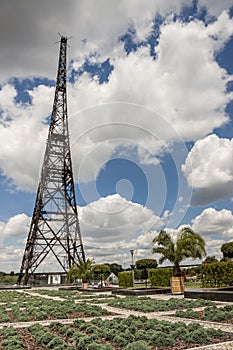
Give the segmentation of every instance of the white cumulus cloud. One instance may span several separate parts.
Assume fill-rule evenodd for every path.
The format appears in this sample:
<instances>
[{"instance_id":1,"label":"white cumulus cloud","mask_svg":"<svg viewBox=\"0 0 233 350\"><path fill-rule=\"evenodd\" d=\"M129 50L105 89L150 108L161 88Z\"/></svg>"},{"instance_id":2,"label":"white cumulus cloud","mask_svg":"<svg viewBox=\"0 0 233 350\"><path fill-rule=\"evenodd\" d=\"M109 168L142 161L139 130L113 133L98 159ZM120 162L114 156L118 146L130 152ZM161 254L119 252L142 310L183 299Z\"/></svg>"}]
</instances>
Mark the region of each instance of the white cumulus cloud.
<instances>
[{"instance_id":1,"label":"white cumulus cloud","mask_svg":"<svg viewBox=\"0 0 233 350\"><path fill-rule=\"evenodd\" d=\"M204 236L209 238L211 240L215 236L221 237L223 239L227 239L233 236L233 215L231 211L226 209L218 210L211 208L207 208L199 215L195 217L192 221L192 227L195 232L199 233Z\"/></svg>"},{"instance_id":2,"label":"white cumulus cloud","mask_svg":"<svg viewBox=\"0 0 233 350\"><path fill-rule=\"evenodd\" d=\"M193 196L192 201L193 204L203 204L227 197L233 193L233 165L232 161L233 151L233 138L232 140L221 138L214 134L212 134L203 139L199 140L195 143L182 167L182 169L187 179L189 185L195 189Z\"/></svg>"}]
</instances>

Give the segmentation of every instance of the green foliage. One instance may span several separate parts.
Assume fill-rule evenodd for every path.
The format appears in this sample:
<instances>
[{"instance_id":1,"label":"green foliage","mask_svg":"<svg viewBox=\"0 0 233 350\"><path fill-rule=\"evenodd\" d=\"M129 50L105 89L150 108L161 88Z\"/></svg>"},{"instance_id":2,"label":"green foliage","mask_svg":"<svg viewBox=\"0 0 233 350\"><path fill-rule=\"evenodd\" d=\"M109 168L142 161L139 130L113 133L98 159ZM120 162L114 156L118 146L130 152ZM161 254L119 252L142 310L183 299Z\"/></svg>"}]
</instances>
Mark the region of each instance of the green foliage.
<instances>
[{"instance_id":1,"label":"green foliage","mask_svg":"<svg viewBox=\"0 0 233 350\"><path fill-rule=\"evenodd\" d=\"M189 318L198 319L200 318L204 320L219 322L229 319L233 319L233 305L227 305L223 307L219 308L217 308L215 304L214 306L204 308L203 313L201 316L198 311L195 311L191 309L190 308L185 311L181 310L182 311L176 311L175 316L178 317Z\"/></svg>"},{"instance_id":2,"label":"green foliage","mask_svg":"<svg viewBox=\"0 0 233 350\"><path fill-rule=\"evenodd\" d=\"M125 350L150 350L150 348L145 341L141 340L139 340L134 342L133 342L129 344L125 347Z\"/></svg>"},{"instance_id":3,"label":"green foliage","mask_svg":"<svg viewBox=\"0 0 233 350\"><path fill-rule=\"evenodd\" d=\"M190 309L188 309L185 311L177 311L175 314L176 317L185 317L189 318L194 319L199 317L199 313L198 312L193 310L189 308Z\"/></svg>"},{"instance_id":4,"label":"green foliage","mask_svg":"<svg viewBox=\"0 0 233 350\"><path fill-rule=\"evenodd\" d=\"M202 263L202 277L201 281L202 283L202 287L215 287L228 286L232 286L233 284L233 261L228 261L226 262L217 262L209 264L204 263L203 265Z\"/></svg>"},{"instance_id":5,"label":"green foliage","mask_svg":"<svg viewBox=\"0 0 233 350\"><path fill-rule=\"evenodd\" d=\"M72 328L68 326L64 325L63 324L60 328L59 332L62 334L63 334L67 337L71 337L75 332L76 331Z\"/></svg>"},{"instance_id":6,"label":"green foliage","mask_svg":"<svg viewBox=\"0 0 233 350\"><path fill-rule=\"evenodd\" d=\"M122 265L115 263L111 263L113 264L108 264L110 267L111 272L115 274L117 277L118 275L118 273L123 271Z\"/></svg>"},{"instance_id":7,"label":"green foliage","mask_svg":"<svg viewBox=\"0 0 233 350\"><path fill-rule=\"evenodd\" d=\"M113 348L133 350L148 350L153 347L176 347L178 340L198 344L205 344L210 341L214 342L216 338L222 337L224 333L219 330L209 329L203 330L203 327L197 323L186 326L184 322L179 322L173 323L166 321L160 321L156 319L149 319L145 316L139 317L131 314L128 318L115 317L112 319L103 319L97 317L90 321L85 321L82 319L75 320L72 326L64 325L59 322L51 322L49 327L43 326L39 324L35 324L27 328L35 340L34 346L57 350L72 350L77 349L82 350L112 350ZM190 308L210 305L204 309L203 320L208 316L217 319L227 319L233 316L233 305L228 304L221 308L213 307L214 303L209 301L171 298L168 300L159 300L146 297L128 297L124 298L116 298L108 301L117 307L125 307L129 309L142 311L173 310L178 308L183 309L188 309L187 312L192 313L197 311ZM59 308L59 313L64 309L64 314L69 314L70 310L83 312L87 310L92 311L92 305L82 301L75 305L74 300L64 302L53 300L40 299L40 297L34 298L30 298L28 305L26 299L29 297L24 296L24 301L19 298L21 307L16 304L8 304L14 312L31 313L35 316L35 311L41 309L44 313L46 308L51 318L55 311L54 305ZM5 327L0 331L1 341L1 348L8 350L18 350L23 349L23 336L19 334L17 330L12 327Z\"/></svg>"},{"instance_id":8,"label":"green foliage","mask_svg":"<svg viewBox=\"0 0 233 350\"><path fill-rule=\"evenodd\" d=\"M145 297L144 298L140 297L140 299L135 296L129 296L131 297L120 298L109 301L107 305L119 308L125 308L130 310L146 312L163 311L167 311L171 310L195 307L206 306L211 306L215 304L211 301L200 299L193 300L187 299L181 299L171 298L168 300L158 300ZM120 321L118 324L118 329L120 326ZM149 329L154 327L150 325ZM130 323L127 327L131 327Z\"/></svg>"},{"instance_id":9,"label":"green foliage","mask_svg":"<svg viewBox=\"0 0 233 350\"><path fill-rule=\"evenodd\" d=\"M91 336L88 335L81 337L79 341L78 340L77 348L80 350L84 350L88 349L89 344L90 344L97 340L97 337L95 336Z\"/></svg>"},{"instance_id":10,"label":"green foliage","mask_svg":"<svg viewBox=\"0 0 233 350\"><path fill-rule=\"evenodd\" d=\"M93 262L94 264L93 260L87 259L86 261L82 261L82 260L74 264L69 270L67 274L67 282L72 282L78 279L82 279L83 283L86 283L91 276L92 274Z\"/></svg>"},{"instance_id":11,"label":"green foliage","mask_svg":"<svg viewBox=\"0 0 233 350\"><path fill-rule=\"evenodd\" d=\"M98 276L102 276L103 279L105 279L110 275L111 271L110 266L106 264L97 264L93 266L92 270L94 274Z\"/></svg>"},{"instance_id":12,"label":"green foliage","mask_svg":"<svg viewBox=\"0 0 233 350\"><path fill-rule=\"evenodd\" d=\"M13 336L17 334L16 330L11 326L4 326L2 330L1 329L0 334L6 337L8 337Z\"/></svg>"},{"instance_id":13,"label":"green foliage","mask_svg":"<svg viewBox=\"0 0 233 350\"><path fill-rule=\"evenodd\" d=\"M1 344L3 349L8 350L12 350L12 349L16 350L23 349L24 347L19 335L18 335L16 330L12 327L11 326L9 327L2 327L4 328L0 331L0 335L1 335L7 339L4 339Z\"/></svg>"},{"instance_id":14,"label":"green foliage","mask_svg":"<svg viewBox=\"0 0 233 350\"><path fill-rule=\"evenodd\" d=\"M93 305L87 301L83 301L79 303L75 303L74 300L66 300L62 301L42 298L38 297L25 297L24 302L17 302L17 298L14 303L8 303L5 305L0 306L0 322L9 322L11 321L6 311L7 307L11 309L11 313L19 322L35 320L44 320L49 318L55 319L72 318L74 313L78 312L84 316L100 316L104 314L108 314L108 311L97 305ZM23 312L21 311L23 306Z\"/></svg>"},{"instance_id":15,"label":"green foliage","mask_svg":"<svg viewBox=\"0 0 233 350\"><path fill-rule=\"evenodd\" d=\"M156 345L160 347L163 346L173 346L175 343L175 341L173 337L167 333L165 333L162 331L157 331L153 333L153 336L151 340L151 345Z\"/></svg>"},{"instance_id":16,"label":"green foliage","mask_svg":"<svg viewBox=\"0 0 233 350\"><path fill-rule=\"evenodd\" d=\"M37 343L38 344L43 344L47 345L54 337L54 335L48 331L42 331L40 335L39 333L36 339Z\"/></svg>"},{"instance_id":17,"label":"green foliage","mask_svg":"<svg viewBox=\"0 0 233 350\"><path fill-rule=\"evenodd\" d=\"M186 268L185 271L186 276L192 276L199 275L201 272L201 267L199 266L195 266L197 267Z\"/></svg>"},{"instance_id":18,"label":"green foliage","mask_svg":"<svg viewBox=\"0 0 233 350\"><path fill-rule=\"evenodd\" d=\"M100 344L96 342L93 342L88 345L88 350L111 350L113 349L111 345L109 344Z\"/></svg>"},{"instance_id":19,"label":"green foliage","mask_svg":"<svg viewBox=\"0 0 233 350\"><path fill-rule=\"evenodd\" d=\"M215 256L207 256L203 262L204 263L209 263L218 262L218 259L215 258Z\"/></svg>"},{"instance_id":20,"label":"green foliage","mask_svg":"<svg viewBox=\"0 0 233 350\"><path fill-rule=\"evenodd\" d=\"M170 280L172 276L172 269L170 268L158 268L154 269L148 269L148 276L152 287L169 287L170 285Z\"/></svg>"},{"instance_id":21,"label":"green foliage","mask_svg":"<svg viewBox=\"0 0 233 350\"><path fill-rule=\"evenodd\" d=\"M233 242L227 242L229 243L224 243L221 247L221 251L223 254L223 258L226 259L226 258L231 259L233 258Z\"/></svg>"},{"instance_id":22,"label":"green foliage","mask_svg":"<svg viewBox=\"0 0 233 350\"><path fill-rule=\"evenodd\" d=\"M186 340L187 342L192 343L204 344L210 342L211 338L207 331L203 328L199 329L196 329L192 332L189 335Z\"/></svg>"},{"instance_id":23,"label":"green foliage","mask_svg":"<svg viewBox=\"0 0 233 350\"><path fill-rule=\"evenodd\" d=\"M114 339L113 337L113 341L117 348L118 347L122 347L124 348L128 343L126 339L124 337L124 333L123 336L117 335L115 335Z\"/></svg>"},{"instance_id":24,"label":"green foliage","mask_svg":"<svg viewBox=\"0 0 233 350\"><path fill-rule=\"evenodd\" d=\"M133 287L133 283L132 272L130 271L126 271L128 272L120 272L118 275L119 287L127 288L132 287Z\"/></svg>"},{"instance_id":25,"label":"green foliage","mask_svg":"<svg viewBox=\"0 0 233 350\"><path fill-rule=\"evenodd\" d=\"M141 278L143 279L147 279L148 277L147 269L148 270L150 268L155 268L159 265L158 264L156 260L157 259L141 259L136 261L136 269L141 270Z\"/></svg>"},{"instance_id":26,"label":"green foliage","mask_svg":"<svg viewBox=\"0 0 233 350\"><path fill-rule=\"evenodd\" d=\"M166 231L162 230L158 236L154 238L152 243L156 246L152 249L152 253L158 253L162 255L159 261L160 265L166 260L170 261L174 266L173 271L173 275L177 276L181 275L180 264L184 259L189 258L198 259L196 258L201 258L206 255L205 248L205 242L203 238L198 234L194 232L191 228L187 226L182 228L178 235L176 242L174 242L170 234Z\"/></svg>"},{"instance_id":27,"label":"green foliage","mask_svg":"<svg viewBox=\"0 0 233 350\"><path fill-rule=\"evenodd\" d=\"M64 348L65 350L66 346L66 342L61 338L57 336L53 336L53 340L52 338L51 340L47 345L48 349L55 349L59 347L59 349L63 349Z\"/></svg>"},{"instance_id":28,"label":"green foliage","mask_svg":"<svg viewBox=\"0 0 233 350\"><path fill-rule=\"evenodd\" d=\"M5 322L10 322L10 319L3 307L0 307L0 323Z\"/></svg>"},{"instance_id":29,"label":"green foliage","mask_svg":"<svg viewBox=\"0 0 233 350\"><path fill-rule=\"evenodd\" d=\"M186 341L184 340L186 339L188 335L188 330L187 332L186 326L182 326L178 327L174 330L171 333L172 337L176 339L182 340Z\"/></svg>"},{"instance_id":30,"label":"green foliage","mask_svg":"<svg viewBox=\"0 0 233 350\"><path fill-rule=\"evenodd\" d=\"M15 336L8 337L7 339L3 340L2 344L3 349L10 350L17 349L17 350L25 348L21 341L19 335L15 335Z\"/></svg>"}]
</instances>

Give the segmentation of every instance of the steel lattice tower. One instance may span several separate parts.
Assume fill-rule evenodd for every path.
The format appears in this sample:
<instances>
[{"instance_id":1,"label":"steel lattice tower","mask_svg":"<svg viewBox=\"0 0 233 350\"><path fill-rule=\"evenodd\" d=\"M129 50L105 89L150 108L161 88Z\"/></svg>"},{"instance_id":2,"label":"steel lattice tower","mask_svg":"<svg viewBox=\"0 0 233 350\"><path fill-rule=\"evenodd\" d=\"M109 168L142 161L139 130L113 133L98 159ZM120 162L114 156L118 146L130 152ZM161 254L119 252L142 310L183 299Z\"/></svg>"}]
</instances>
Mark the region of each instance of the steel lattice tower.
<instances>
[{"instance_id":1,"label":"steel lattice tower","mask_svg":"<svg viewBox=\"0 0 233 350\"><path fill-rule=\"evenodd\" d=\"M23 280L23 284L26 285L30 276L51 252L65 272L76 262L82 260L86 261L80 231L75 195L69 137L67 110L66 77L66 62L67 38L62 36L60 42L60 50L55 94L53 107L45 153L37 194L35 206L22 262L18 280L19 285Z\"/></svg>"}]
</instances>

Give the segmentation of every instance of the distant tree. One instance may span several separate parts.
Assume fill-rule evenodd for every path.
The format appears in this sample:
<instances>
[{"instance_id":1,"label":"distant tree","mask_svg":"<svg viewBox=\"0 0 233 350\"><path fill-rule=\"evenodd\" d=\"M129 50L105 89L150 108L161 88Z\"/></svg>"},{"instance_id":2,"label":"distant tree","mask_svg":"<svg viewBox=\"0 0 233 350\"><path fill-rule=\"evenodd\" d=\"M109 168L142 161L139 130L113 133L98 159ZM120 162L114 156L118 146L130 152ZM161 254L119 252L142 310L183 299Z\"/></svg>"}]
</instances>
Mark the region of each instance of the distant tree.
<instances>
[{"instance_id":1,"label":"distant tree","mask_svg":"<svg viewBox=\"0 0 233 350\"><path fill-rule=\"evenodd\" d=\"M201 266L197 266L195 267L186 268L185 270L186 276L194 276L201 273Z\"/></svg>"},{"instance_id":2,"label":"distant tree","mask_svg":"<svg viewBox=\"0 0 233 350\"><path fill-rule=\"evenodd\" d=\"M209 263L218 262L218 259L215 258L215 256L207 256L206 259L201 263Z\"/></svg>"},{"instance_id":3,"label":"distant tree","mask_svg":"<svg viewBox=\"0 0 233 350\"><path fill-rule=\"evenodd\" d=\"M118 273L123 271L122 265L115 263L110 263L112 264L107 264L105 265L109 265L111 272L115 274L117 277L118 275Z\"/></svg>"},{"instance_id":4,"label":"distant tree","mask_svg":"<svg viewBox=\"0 0 233 350\"><path fill-rule=\"evenodd\" d=\"M151 268L155 268L159 265L158 264L156 259L141 259L136 261L136 269L141 270L141 278L143 279L147 279L148 277L147 269Z\"/></svg>"},{"instance_id":5,"label":"distant tree","mask_svg":"<svg viewBox=\"0 0 233 350\"><path fill-rule=\"evenodd\" d=\"M191 258L195 259L204 257L206 255L205 248L205 242L203 238L198 234L193 231L190 227L183 227L178 234L176 242L174 241L169 233L163 230L159 234L152 242L155 246L152 250L152 253L158 253L162 255L159 261L160 265L166 260L168 260L174 265L173 270L173 276L181 276L182 274L180 266L181 261L187 258Z\"/></svg>"},{"instance_id":6,"label":"distant tree","mask_svg":"<svg viewBox=\"0 0 233 350\"><path fill-rule=\"evenodd\" d=\"M233 257L233 242L227 242L229 243L224 243L221 247L221 251L223 254L223 260L232 259Z\"/></svg>"},{"instance_id":7,"label":"distant tree","mask_svg":"<svg viewBox=\"0 0 233 350\"><path fill-rule=\"evenodd\" d=\"M95 275L99 276L101 279L105 279L110 275L111 271L110 266L106 264L97 264L93 266L92 270L94 274Z\"/></svg>"}]
</instances>

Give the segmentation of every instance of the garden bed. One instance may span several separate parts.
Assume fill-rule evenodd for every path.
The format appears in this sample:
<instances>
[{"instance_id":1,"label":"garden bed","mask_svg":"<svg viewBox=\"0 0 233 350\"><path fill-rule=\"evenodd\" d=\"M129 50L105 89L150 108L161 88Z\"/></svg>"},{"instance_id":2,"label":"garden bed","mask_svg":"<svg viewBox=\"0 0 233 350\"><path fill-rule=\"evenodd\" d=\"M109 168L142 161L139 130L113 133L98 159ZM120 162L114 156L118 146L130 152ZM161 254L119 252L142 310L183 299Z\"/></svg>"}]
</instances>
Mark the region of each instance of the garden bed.
<instances>
[{"instance_id":1,"label":"garden bed","mask_svg":"<svg viewBox=\"0 0 233 350\"><path fill-rule=\"evenodd\" d=\"M1 300L5 300L0 306L0 323L11 322L24 322L41 320L52 319L61 319L83 317L94 317L111 314L106 310L97 305L92 305L86 301L80 301L80 303L76 303L72 300L67 300L61 301L49 299L39 297L32 297L25 294L18 293L18 298L13 299L9 299L9 295L2 296ZM11 291L10 297L14 296ZM9 300L15 300L13 302Z\"/></svg>"},{"instance_id":2,"label":"garden bed","mask_svg":"<svg viewBox=\"0 0 233 350\"><path fill-rule=\"evenodd\" d=\"M64 325L58 322L52 322L48 327L36 324L24 329L14 329L11 327L4 327L0 332L0 349L28 349L39 350L46 349L73 350L77 349L84 350L111 350L115 349L120 350L181 350L204 345L227 341L233 341L233 334L223 332L219 330L211 329L205 329L201 326L195 323L187 326L182 322L173 323L166 321L159 321L155 319L148 320L146 317L137 317L132 315L125 319L117 317L111 320L103 320L99 318L93 319L91 323L83 320L75 320L73 325Z\"/></svg>"},{"instance_id":3,"label":"garden bed","mask_svg":"<svg viewBox=\"0 0 233 350\"><path fill-rule=\"evenodd\" d=\"M115 296L111 294L104 294L106 295L100 294L94 295L87 292L83 293L78 292L80 291L68 290L47 290L41 289L43 290L32 291L37 293L40 295L46 295L52 297L58 297L63 299L74 300L84 300L93 299L114 298Z\"/></svg>"},{"instance_id":4,"label":"garden bed","mask_svg":"<svg viewBox=\"0 0 233 350\"><path fill-rule=\"evenodd\" d=\"M145 312L164 311L168 311L180 309L185 309L194 307L211 306L215 305L214 302L202 299L194 300L187 300L183 299L171 298L167 300L158 300L144 297L140 298L140 303L138 297L125 297L124 299L120 298L108 301L108 305L113 307L122 308L130 310Z\"/></svg>"},{"instance_id":5,"label":"garden bed","mask_svg":"<svg viewBox=\"0 0 233 350\"><path fill-rule=\"evenodd\" d=\"M233 305L227 305L222 307L217 308L216 306L208 307L200 311L197 311L190 309L183 311L182 310L178 311L173 315L177 317L196 319L207 321L220 322L233 324Z\"/></svg>"}]
</instances>

